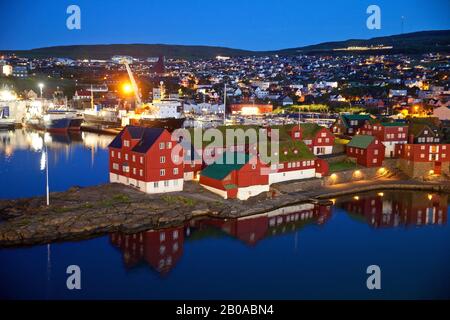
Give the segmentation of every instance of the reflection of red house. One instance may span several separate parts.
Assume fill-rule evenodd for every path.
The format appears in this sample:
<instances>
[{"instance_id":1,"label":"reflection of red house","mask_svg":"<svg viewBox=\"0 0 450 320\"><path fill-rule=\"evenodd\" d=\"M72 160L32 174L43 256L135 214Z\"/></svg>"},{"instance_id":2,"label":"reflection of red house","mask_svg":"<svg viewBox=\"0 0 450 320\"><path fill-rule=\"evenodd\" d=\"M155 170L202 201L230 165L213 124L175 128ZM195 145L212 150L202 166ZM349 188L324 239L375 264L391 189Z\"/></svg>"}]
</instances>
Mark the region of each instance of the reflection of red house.
<instances>
[{"instance_id":1,"label":"reflection of red house","mask_svg":"<svg viewBox=\"0 0 450 320\"><path fill-rule=\"evenodd\" d=\"M240 240L248 245L255 245L260 241L269 236L287 232L296 231L307 223L315 221L319 224L324 224L331 215L331 206L316 205L308 203L295 206L283 208L267 213L246 217L226 220L210 219L199 221L199 224L212 226L220 229L230 235Z\"/></svg>"},{"instance_id":2,"label":"reflection of red house","mask_svg":"<svg viewBox=\"0 0 450 320\"><path fill-rule=\"evenodd\" d=\"M344 202L342 205L345 210L351 214L363 216L368 224L374 227L396 227L400 225L410 225L417 226L431 224L447 224L447 196L438 194L428 195L426 199L422 193L405 192L395 197L388 197L380 195L364 196Z\"/></svg>"},{"instance_id":3,"label":"reflection of red house","mask_svg":"<svg viewBox=\"0 0 450 320\"><path fill-rule=\"evenodd\" d=\"M121 233L115 233L110 236L111 242L122 250L124 261L127 267L133 267L142 260L144 260L157 271L164 274L169 272L175 265L181 257L183 253L184 233L184 226L148 231L129 235Z\"/></svg>"}]
</instances>

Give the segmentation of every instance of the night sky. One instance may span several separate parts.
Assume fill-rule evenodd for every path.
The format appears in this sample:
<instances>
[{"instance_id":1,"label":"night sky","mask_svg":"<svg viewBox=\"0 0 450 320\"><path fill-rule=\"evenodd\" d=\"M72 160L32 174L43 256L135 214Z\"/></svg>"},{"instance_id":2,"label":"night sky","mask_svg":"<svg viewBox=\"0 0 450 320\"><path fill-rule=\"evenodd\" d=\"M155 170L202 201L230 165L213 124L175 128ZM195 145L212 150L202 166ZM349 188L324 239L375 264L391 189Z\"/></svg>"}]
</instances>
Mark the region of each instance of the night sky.
<instances>
[{"instance_id":1,"label":"night sky","mask_svg":"<svg viewBox=\"0 0 450 320\"><path fill-rule=\"evenodd\" d=\"M450 0L363 0L319 1L287 0L193 0L187 1L117 0L0 0L0 49L28 49L47 46L79 44L138 43L154 43L200 45L213 45L254 50L268 50L295 47L323 42L353 38L368 38L401 33L401 16L405 16L404 32L450 29ZM366 26L366 7L374 3L381 7L381 30L369 30ZM73 3L81 7L81 30L68 30L66 26L66 8Z\"/></svg>"}]
</instances>

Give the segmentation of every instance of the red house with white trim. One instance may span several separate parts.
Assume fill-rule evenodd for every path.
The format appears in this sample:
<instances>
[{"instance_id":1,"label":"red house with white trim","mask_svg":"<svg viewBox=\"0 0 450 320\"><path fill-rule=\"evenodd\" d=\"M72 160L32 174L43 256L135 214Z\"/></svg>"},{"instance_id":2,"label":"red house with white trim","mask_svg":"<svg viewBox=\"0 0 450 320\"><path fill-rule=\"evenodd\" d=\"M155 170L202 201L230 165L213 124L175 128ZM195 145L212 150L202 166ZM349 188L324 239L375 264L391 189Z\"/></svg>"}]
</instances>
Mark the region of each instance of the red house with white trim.
<instances>
[{"instance_id":1,"label":"red house with white trim","mask_svg":"<svg viewBox=\"0 0 450 320\"><path fill-rule=\"evenodd\" d=\"M348 157L355 158L357 163L363 166L368 167L374 167L381 166L383 162L385 155L385 147L376 137L368 135L355 135L350 142L346 145L346 152Z\"/></svg>"},{"instance_id":2,"label":"red house with white trim","mask_svg":"<svg viewBox=\"0 0 450 320\"><path fill-rule=\"evenodd\" d=\"M378 120L367 120L361 129L357 132L362 135L370 135L374 136L385 145L385 157L394 157L395 149L396 144L404 144L408 142L408 133L409 125L405 123L401 122L382 122Z\"/></svg>"},{"instance_id":3,"label":"red house with white trim","mask_svg":"<svg viewBox=\"0 0 450 320\"><path fill-rule=\"evenodd\" d=\"M405 144L401 145L396 145L395 154L398 159L398 164L400 169L410 176L420 178L429 175L434 175L449 174L450 154L450 144Z\"/></svg>"},{"instance_id":4,"label":"red house with white trim","mask_svg":"<svg viewBox=\"0 0 450 320\"><path fill-rule=\"evenodd\" d=\"M172 150L176 144L171 138L171 134L166 129L131 126L126 126L115 138L109 145L109 161L110 183L120 183L133 186L146 193L163 193L183 190L183 150L172 159Z\"/></svg>"},{"instance_id":5,"label":"red house with white trim","mask_svg":"<svg viewBox=\"0 0 450 320\"><path fill-rule=\"evenodd\" d=\"M292 139L296 140L300 140L304 142L313 153L315 155L323 155L332 153L334 144L335 138L334 134L328 129L324 127L318 125L314 123L303 123L299 125L295 125L290 129L288 129Z\"/></svg>"},{"instance_id":6,"label":"red house with white trim","mask_svg":"<svg viewBox=\"0 0 450 320\"><path fill-rule=\"evenodd\" d=\"M245 200L260 193L269 191L269 185L268 166L262 163L257 156L241 153L231 153L225 152L220 160L208 166L201 171L199 181L201 185L212 192L217 194L226 199L236 199ZM229 154L229 158L227 162L227 154Z\"/></svg>"}]
</instances>

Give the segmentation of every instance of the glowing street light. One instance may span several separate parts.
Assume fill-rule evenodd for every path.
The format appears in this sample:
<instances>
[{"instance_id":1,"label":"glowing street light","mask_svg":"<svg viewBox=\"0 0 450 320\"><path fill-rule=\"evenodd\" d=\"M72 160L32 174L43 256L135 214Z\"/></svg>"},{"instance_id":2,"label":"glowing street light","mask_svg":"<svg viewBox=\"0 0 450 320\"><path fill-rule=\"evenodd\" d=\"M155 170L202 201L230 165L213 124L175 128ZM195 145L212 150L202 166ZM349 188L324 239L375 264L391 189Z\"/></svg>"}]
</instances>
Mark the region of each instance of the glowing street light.
<instances>
[{"instance_id":1,"label":"glowing street light","mask_svg":"<svg viewBox=\"0 0 450 320\"><path fill-rule=\"evenodd\" d=\"M43 92L44 84L43 83L39 83L38 86L40 90L40 97L42 100Z\"/></svg>"}]
</instances>

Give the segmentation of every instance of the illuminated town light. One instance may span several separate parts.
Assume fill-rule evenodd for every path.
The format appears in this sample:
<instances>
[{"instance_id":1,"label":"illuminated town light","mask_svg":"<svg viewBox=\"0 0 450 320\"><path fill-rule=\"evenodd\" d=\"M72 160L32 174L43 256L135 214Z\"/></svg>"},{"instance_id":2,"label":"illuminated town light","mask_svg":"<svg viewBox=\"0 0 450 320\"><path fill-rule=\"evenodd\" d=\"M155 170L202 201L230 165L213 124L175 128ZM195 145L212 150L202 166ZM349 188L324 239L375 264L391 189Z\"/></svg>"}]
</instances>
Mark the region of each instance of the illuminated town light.
<instances>
[{"instance_id":1,"label":"illuminated town light","mask_svg":"<svg viewBox=\"0 0 450 320\"><path fill-rule=\"evenodd\" d=\"M122 89L124 93L128 94L132 92L133 90L132 86L130 85L132 84L126 83L124 85L123 83Z\"/></svg>"},{"instance_id":2,"label":"illuminated town light","mask_svg":"<svg viewBox=\"0 0 450 320\"><path fill-rule=\"evenodd\" d=\"M362 174L360 170L356 170L353 174L354 178L359 179L362 177Z\"/></svg>"},{"instance_id":3,"label":"illuminated town light","mask_svg":"<svg viewBox=\"0 0 450 320\"><path fill-rule=\"evenodd\" d=\"M435 171L434 173L434 170L429 170L429 175L434 175Z\"/></svg>"},{"instance_id":4,"label":"illuminated town light","mask_svg":"<svg viewBox=\"0 0 450 320\"><path fill-rule=\"evenodd\" d=\"M353 199L355 200L359 200L359 196L354 196Z\"/></svg>"},{"instance_id":5,"label":"illuminated town light","mask_svg":"<svg viewBox=\"0 0 450 320\"><path fill-rule=\"evenodd\" d=\"M433 199L433 195L432 194L428 194L427 198L429 198L427 199L431 201Z\"/></svg>"},{"instance_id":6,"label":"illuminated town light","mask_svg":"<svg viewBox=\"0 0 450 320\"><path fill-rule=\"evenodd\" d=\"M378 195L378 196L383 197L384 195L384 193L383 192L379 192Z\"/></svg>"}]
</instances>

